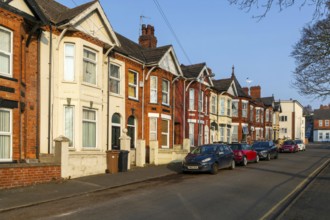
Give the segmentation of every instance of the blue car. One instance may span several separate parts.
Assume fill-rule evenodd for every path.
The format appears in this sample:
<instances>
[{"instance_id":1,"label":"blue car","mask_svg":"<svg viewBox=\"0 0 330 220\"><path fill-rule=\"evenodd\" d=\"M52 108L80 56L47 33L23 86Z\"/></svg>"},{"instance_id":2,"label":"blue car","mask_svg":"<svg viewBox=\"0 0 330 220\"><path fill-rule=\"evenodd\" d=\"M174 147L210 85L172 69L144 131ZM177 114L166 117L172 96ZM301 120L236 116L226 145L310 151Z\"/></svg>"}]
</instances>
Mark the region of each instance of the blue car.
<instances>
[{"instance_id":1,"label":"blue car","mask_svg":"<svg viewBox=\"0 0 330 220\"><path fill-rule=\"evenodd\" d=\"M182 163L182 172L209 172L215 175L218 171L218 169L227 168L234 169L235 165L234 154L230 147L224 144L210 144L206 145L203 145L196 148L188 154L185 158Z\"/></svg>"}]
</instances>

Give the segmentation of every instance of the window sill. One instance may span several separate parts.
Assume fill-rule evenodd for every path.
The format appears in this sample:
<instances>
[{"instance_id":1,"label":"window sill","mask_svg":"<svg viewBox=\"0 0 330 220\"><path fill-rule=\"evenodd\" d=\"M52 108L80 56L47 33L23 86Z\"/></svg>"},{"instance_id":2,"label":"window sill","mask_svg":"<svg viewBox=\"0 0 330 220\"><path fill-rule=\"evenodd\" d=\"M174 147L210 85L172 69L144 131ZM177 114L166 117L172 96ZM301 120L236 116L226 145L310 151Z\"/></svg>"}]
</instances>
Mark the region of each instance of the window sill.
<instances>
[{"instance_id":1,"label":"window sill","mask_svg":"<svg viewBox=\"0 0 330 220\"><path fill-rule=\"evenodd\" d=\"M90 147L91 148L85 147L84 148L83 146L82 151L102 151L98 148L94 148Z\"/></svg>"},{"instance_id":2,"label":"window sill","mask_svg":"<svg viewBox=\"0 0 330 220\"><path fill-rule=\"evenodd\" d=\"M69 84L77 84L77 82L75 81L67 81L63 80L62 83Z\"/></svg>"},{"instance_id":3,"label":"window sill","mask_svg":"<svg viewBox=\"0 0 330 220\"><path fill-rule=\"evenodd\" d=\"M128 99L134 101L139 102L139 99L134 97L128 97Z\"/></svg>"},{"instance_id":4,"label":"window sill","mask_svg":"<svg viewBox=\"0 0 330 220\"><path fill-rule=\"evenodd\" d=\"M12 78L12 75L0 74L0 78L12 81L18 82L18 79Z\"/></svg>"},{"instance_id":5,"label":"window sill","mask_svg":"<svg viewBox=\"0 0 330 220\"><path fill-rule=\"evenodd\" d=\"M171 108L170 107L172 106L168 105L170 104L162 103L163 106Z\"/></svg>"},{"instance_id":6,"label":"window sill","mask_svg":"<svg viewBox=\"0 0 330 220\"><path fill-rule=\"evenodd\" d=\"M96 85L84 82L82 82L82 85L93 88L101 90L101 88Z\"/></svg>"},{"instance_id":7,"label":"window sill","mask_svg":"<svg viewBox=\"0 0 330 220\"><path fill-rule=\"evenodd\" d=\"M119 94L113 93L110 92L110 96L114 97L121 98L123 99L124 97L123 96Z\"/></svg>"}]
</instances>

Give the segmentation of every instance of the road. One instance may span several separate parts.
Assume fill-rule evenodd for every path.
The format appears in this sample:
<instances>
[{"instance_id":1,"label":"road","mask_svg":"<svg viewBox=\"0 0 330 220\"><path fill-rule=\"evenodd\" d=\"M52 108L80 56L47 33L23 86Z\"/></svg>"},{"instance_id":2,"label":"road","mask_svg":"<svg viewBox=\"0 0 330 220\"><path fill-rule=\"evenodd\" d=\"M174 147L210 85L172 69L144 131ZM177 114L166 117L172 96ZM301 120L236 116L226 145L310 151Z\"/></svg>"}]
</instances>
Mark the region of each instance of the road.
<instances>
[{"instance_id":1,"label":"road","mask_svg":"<svg viewBox=\"0 0 330 220\"><path fill-rule=\"evenodd\" d=\"M326 207L323 213L317 208L330 202L328 187L328 191L321 187L325 184L329 186L329 165L322 172L322 178L317 178L296 196L293 192L303 183L308 183L309 177L323 164L330 158L330 144L323 145L310 145L306 152L280 154L279 159L268 161L261 161L257 164L251 163L246 167L237 166L235 170L221 170L217 175L203 174L178 174L159 179L86 195L17 210L1 214L1 219L135 219L231 219L271 219L278 214L278 219L328 219ZM283 199L291 195L295 198L289 203ZM318 199L311 199L316 190L319 195Z\"/></svg>"}]
</instances>

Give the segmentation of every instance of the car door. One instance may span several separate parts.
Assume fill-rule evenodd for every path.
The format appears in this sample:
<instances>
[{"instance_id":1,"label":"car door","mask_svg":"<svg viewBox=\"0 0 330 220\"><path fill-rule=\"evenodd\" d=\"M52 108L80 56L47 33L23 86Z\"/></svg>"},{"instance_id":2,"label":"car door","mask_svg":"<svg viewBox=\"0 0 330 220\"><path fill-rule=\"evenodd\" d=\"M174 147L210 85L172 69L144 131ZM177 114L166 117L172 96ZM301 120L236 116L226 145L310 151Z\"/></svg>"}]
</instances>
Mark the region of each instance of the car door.
<instances>
[{"instance_id":1,"label":"car door","mask_svg":"<svg viewBox=\"0 0 330 220\"><path fill-rule=\"evenodd\" d=\"M226 158L224 157L226 157L225 152L224 146L223 145L219 145L219 158L218 156L219 161L218 159L219 168L223 168L225 165Z\"/></svg>"},{"instance_id":2,"label":"car door","mask_svg":"<svg viewBox=\"0 0 330 220\"><path fill-rule=\"evenodd\" d=\"M230 166L233 158L233 154L232 151L228 146L224 145L223 148L224 146L225 156L224 167L226 167Z\"/></svg>"},{"instance_id":3,"label":"car door","mask_svg":"<svg viewBox=\"0 0 330 220\"><path fill-rule=\"evenodd\" d=\"M255 152L251 151L251 146L247 144L243 144L242 147L243 150L245 155L246 155L248 161L249 161L253 160L254 156L253 153Z\"/></svg>"}]
</instances>

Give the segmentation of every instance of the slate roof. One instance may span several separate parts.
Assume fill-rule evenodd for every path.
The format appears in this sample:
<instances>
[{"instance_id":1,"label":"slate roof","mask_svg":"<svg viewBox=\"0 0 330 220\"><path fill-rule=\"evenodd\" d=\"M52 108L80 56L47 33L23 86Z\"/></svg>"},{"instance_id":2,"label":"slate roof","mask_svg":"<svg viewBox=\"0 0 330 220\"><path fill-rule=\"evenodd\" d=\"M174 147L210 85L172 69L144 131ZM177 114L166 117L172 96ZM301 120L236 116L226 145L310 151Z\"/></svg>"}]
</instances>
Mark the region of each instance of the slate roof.
<instances>
[{"instance_id":1,"label":"slate roof","mask_svg":"<svg viewBox=\"0 0 330 220\"><path fill-rule=\"evenodd\" d=\"M237 91L238 97L251 98L251 96L245 93L242 88L235 75L233 74L232 73L232 78L234 81Z\"/></svg>"},{"instance_id":2,"label":"slate roof","mask_svg":"<svg viewBox=\"0 0 330 220\"><path fill-rule=\"evenodd\" d=\"M186 66L182 64L181 65L181 69L183 73L183 75L187 78L197 78L202 70L206 65L206 63L198 63L200 64L195 64Z\"/></svg>"},{"instance_id":3,"label":"slate roof","mask_svg":"<svg viewBox=\"0 0 330 220\"><path fill-rule=\"evenodd\" d=\"M330 120L330 109L316 109L318 110L314 110L314 119L319 120Z\"/></svg>"},{"instance_id":4,"label":"slate roof","mask_svg":"<svg viewBox=\"0 0 330 220\"><path fill-rule=\"evenodd\" d=\"M273 105L274 101L275 101L273 96L269 97L266 97L260 98L260 100L264 105L268 107Z\"/></svg>"},{"instance_id":5,"label":"slate roof","mask_svg":"<svg viewBox=\"0 0 330 220\"><path fill-rule=\"evenodd\" d=\"M97 0L92 1L76 7L71 9L53 0L35 0L40 9L47 18L54 24L62 24L70 20L78 15L89 7L97 1Z\"/></svg>"},{"instance_id":6,"label":"slate roof","mask_svg":"<svg viewBox=\"0 0 330 220\"><path fill-rule=\"evenodd\" d=\"M121 45L121 47L116 46L114 50L127 56L132 57L139 60L144 62L147 64L151 64L159 62L160 60L165 54L172 46L170 45L154 48L144 48L138 44L121 35L121 34L116 33L116 35Z\"/></svg>"},{"instance_id":7,"label":"slate roof","mask_svg":"<svg viewBox=\"0 0 330 220\"><path fill-rule=\"evenodd\" d=\"M213 80L213 84L215 89L219 92L221 92L228 91L228 90L230 87L233 80L230 78L227 79Z\"/></svg>"}]
</instances>

